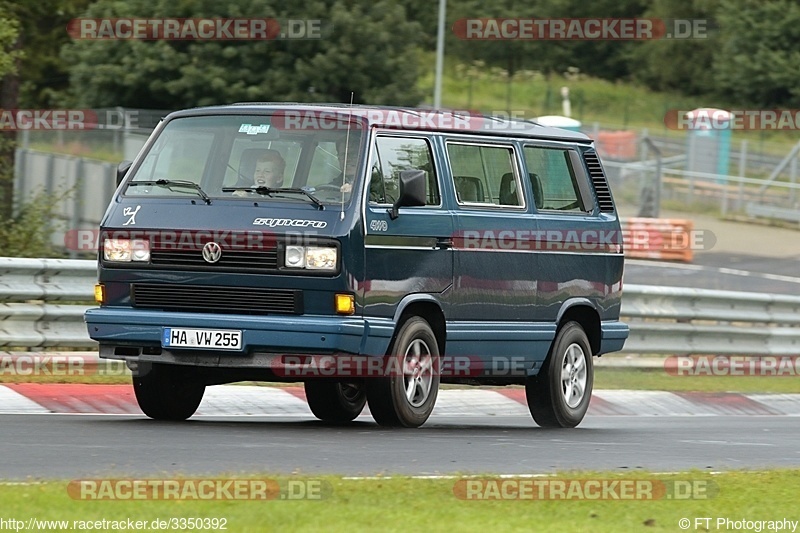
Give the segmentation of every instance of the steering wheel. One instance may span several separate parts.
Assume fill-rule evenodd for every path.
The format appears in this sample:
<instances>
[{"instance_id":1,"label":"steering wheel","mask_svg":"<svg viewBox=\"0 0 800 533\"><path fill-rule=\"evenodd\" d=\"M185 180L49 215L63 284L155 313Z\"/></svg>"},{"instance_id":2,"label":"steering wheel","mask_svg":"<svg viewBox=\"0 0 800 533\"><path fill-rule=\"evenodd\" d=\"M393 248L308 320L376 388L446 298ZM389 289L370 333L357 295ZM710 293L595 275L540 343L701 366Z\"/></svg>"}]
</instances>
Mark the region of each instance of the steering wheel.
<instances>
[{"instance_id":1,"label":"steering wheel","mask_svg":"<svg viewBox=\"0 0 800 533\"><path fill-rule=\"evenodd\" d=\"M342 186L329 184L325 184L323 185L316 186L315 185L314 190L324 191L325 190L332 190L339 191L341 187Z\"/></svg>"}]
</instances>

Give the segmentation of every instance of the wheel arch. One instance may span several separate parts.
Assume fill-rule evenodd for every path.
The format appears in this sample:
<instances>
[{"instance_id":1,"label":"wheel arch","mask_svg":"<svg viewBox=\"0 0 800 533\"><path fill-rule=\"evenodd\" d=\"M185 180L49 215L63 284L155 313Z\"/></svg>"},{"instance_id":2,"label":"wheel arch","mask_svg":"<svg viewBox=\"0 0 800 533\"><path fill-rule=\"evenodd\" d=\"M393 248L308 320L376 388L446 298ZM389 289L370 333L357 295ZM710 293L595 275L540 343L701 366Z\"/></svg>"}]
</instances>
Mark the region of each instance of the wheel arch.
<instances>
[{"instance_id":1,"label":"wheel arch","mask_svg":"<svg viewBox=\"0 0 800 533\"><path fill-rule=\"evenodd\" d=\"M416 295L409 295L400 302L394 316L395 328L390 344L392 346L400 329L405 321L414 316L419 316L427 321L434 333L436 337L440 355L444 355L446 343L446 323L445 316L440 304L433 296L425 294L420 294Z\"/></svg>"},{"instance_id":2,"label":"wheel arch","mask_svg":"<svg viewBox=\"0 0 800 533\"><path fill-rule=\"evenodd\" d=\"M560 330L563 325L571 321L574 321L581 325L589 340L591 350L593 355L599 353L601 346L602 335L601 330L601 322L599 314L594 305L590 300L583 298L571 299L563 305L559 312L557 320L557 330Z\"/></svg>"}]
</instances>

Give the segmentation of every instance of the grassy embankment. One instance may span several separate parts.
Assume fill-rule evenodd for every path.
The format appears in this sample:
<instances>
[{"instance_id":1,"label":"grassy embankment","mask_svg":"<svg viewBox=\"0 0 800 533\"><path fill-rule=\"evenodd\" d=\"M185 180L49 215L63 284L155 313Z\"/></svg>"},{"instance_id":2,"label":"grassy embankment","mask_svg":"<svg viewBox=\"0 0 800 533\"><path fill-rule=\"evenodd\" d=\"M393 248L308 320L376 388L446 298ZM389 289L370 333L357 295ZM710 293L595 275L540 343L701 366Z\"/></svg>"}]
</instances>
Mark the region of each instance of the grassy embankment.
<instances>
[{"instance_id":1,"label":"grassy embankment","mask_svg":"<svg viewBox=\"0 0 800 533\"><path fill-rule=\"evenodd\" d=\"M796 495L800 485L800 474L795 470L774 470L767 472L731 472L714 475L697 471L671 475L646 473L570 472L554 476L560 480L641 480L647 484L655 480L676 483L688 482L697 489L689 499L680 498L678 492L657 500L531 500L493 501L460 499L454 490L458 479L417 479L405 477L350 479L334 476L316 477L300 476L283 477L252 475L215 476L216 479L236 478L268 479L279 483L309 481L327 489L319 492L323 499L290 501L279 499L264 501L152 501L89 501L72 498L67 491L68 480L0 485L4 519L69 520L70 528L50 530L74 530L72 520L140 520L150 522L155 519L206 518L224 519L227 531L358 531L363 530L406 531L413 523L427 531L538 531L558 532L681 531L680 519L690 519L690 530L726 530L717 526L717 517L739 520L797 520ZM708 528L696 527L695 518L714 517ZM491 485L484 484L478 493L492 497ZM525 482L541 484L542 477ZM170 476L153 476L162 480ZM654 489L653 495L664 494Z\"/></svg>"}]
</instances>

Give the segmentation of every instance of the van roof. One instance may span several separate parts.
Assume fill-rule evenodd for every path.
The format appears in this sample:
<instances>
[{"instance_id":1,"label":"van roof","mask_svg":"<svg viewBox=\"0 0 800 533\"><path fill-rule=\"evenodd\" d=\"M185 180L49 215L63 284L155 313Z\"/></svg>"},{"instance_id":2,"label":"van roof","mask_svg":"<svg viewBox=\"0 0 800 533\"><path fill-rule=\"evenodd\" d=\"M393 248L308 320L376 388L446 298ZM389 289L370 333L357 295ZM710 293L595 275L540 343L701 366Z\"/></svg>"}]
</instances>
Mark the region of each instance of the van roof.
<instances>
[{"instance_id":1,"label":"van roof","mask_svg":"<svg viewBox=\"0 0 800 533\"><path fill-rule=\"evenodd\" d=\"M193 108L169 113L168 118L222 114L282 114L286 120L312 130L317 124L321 130L333 121L357 117L367 128L378 127L393 129L443 131L476 133L488 135L543 138L556 140L586 142L591 140L582 133L543 125L531 120L518 120L457 110L443 110L403 107L339 104L318 104L275 102L244 102L230 105Z\"/></svg>"}]
</instances>

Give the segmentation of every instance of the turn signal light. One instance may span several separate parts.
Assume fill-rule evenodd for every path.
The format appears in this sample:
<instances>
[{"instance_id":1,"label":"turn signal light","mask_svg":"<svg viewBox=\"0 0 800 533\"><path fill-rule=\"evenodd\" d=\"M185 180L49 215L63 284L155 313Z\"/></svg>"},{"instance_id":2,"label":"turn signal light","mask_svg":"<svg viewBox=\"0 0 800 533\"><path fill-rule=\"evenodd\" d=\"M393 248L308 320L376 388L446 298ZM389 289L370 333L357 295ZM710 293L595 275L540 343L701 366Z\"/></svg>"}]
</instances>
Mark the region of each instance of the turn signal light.
<instances>
[{"instance_id":1,"label":"turn signal light","mask_svg":"<svg viewBox=\"0 0 800 533\"><path fill-rule=\"evenodd\" d=\"M355 311L354 300L354 296L350 294L335 294L335 300L336 312L339 314L348 315L352 315Z\"/></svg>"},{"instance_id":2,"label":"turn signal light","mask_svg":"<svg viewBox=\"0 0 800 533\"><path fill-rule=\"evenodd\" d=\"M103 304L105 300L105 289L104 285L100 284L95 284L94 289L94 294L96 303Z\"/></svg>"}]
</instances>

